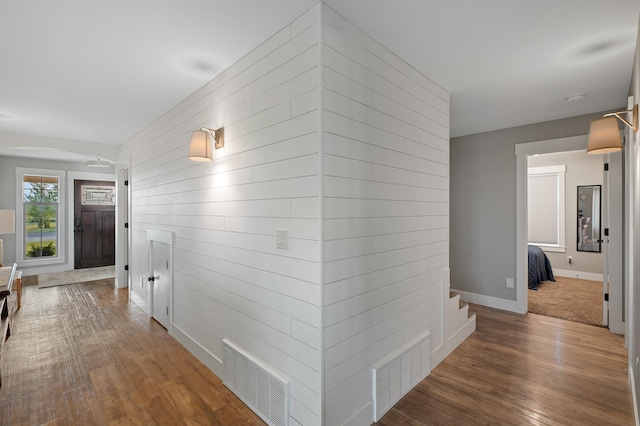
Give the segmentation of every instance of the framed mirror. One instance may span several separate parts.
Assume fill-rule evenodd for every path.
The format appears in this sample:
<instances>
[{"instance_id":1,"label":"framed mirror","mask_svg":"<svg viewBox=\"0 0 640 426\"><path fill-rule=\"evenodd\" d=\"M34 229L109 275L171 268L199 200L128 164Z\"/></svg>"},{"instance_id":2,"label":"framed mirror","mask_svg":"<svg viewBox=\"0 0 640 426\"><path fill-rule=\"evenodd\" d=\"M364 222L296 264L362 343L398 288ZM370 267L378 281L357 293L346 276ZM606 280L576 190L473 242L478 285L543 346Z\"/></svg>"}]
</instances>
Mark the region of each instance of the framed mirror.
<instances>
[{"instance_id":1,"label":"framed mirror","mask_svg":"<svg viewBox=\"0 0 640 426\"><path fill-rule=\"evenodd\" d=\"M577 186L577 250L588 252L601 252L601 228L600 224L601 212L601 185Z\"/></svg>"}]
</instances>

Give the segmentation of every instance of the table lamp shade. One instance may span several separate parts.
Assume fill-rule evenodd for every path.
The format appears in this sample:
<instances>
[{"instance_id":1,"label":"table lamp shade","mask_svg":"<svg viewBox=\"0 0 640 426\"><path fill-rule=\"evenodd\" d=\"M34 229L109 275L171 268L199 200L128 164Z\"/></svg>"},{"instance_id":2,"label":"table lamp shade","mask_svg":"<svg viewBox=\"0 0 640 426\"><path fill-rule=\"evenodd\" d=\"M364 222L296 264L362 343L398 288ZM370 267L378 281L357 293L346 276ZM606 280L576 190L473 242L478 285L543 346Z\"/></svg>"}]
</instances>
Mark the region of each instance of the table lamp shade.
<instances>
[{"instance_id":1,"label":"table lamp shade","mask_svg":"<svg viewBox=\"0 0 640 426\"><path fill-rule=\"evenodd\" d=\"M0 210L0 235L5 234L11 234L15 233L15 210Z\"/></svg>"},{"instance_id":2,"label":"table lamp shade","mask_svg":"<svg viewBox=\"0 0 640 426\"><path fill-rule=\"evenodd\" d=\"M0 235L5 234L11 234L15 233L15 210L0 210ZM3 266L3 242L0 238L0 266Z\"/></svg>"}]
</instances>

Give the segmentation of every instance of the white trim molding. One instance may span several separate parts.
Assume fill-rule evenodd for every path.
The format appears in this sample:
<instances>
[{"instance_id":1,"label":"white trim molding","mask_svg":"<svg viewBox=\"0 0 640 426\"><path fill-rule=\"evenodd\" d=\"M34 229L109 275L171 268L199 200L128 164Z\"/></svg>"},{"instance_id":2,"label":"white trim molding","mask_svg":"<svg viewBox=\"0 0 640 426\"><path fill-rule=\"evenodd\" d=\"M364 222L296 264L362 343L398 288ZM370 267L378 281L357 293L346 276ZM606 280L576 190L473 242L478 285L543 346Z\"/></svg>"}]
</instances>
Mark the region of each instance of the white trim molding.
<instances>
[{"instance_id":1,"label":"white trim molding","mask_svg":"<svg viewBox=\"0 0 640 426\"><path fill-rule=\"evenodd\" d=\"M460 299L464 302L475 304L506 311L518 313L516 301L504 299L458 290L453 289L451 290L460 294Z\"/></svg>"},{"instance_id":2,"label":"white trim molding","mask_svg":"<svg viewBox=\"0 0 640 426\"><path fill-rule=\"evenodd\" d=\"M527 143L515 144L516 164L516 183L517 187L516 196L517 211L516 222L516 307L515 312L525 314L528 309L528 281L527 216L527 202L528 156L538 154L552 153L572 151L585 151L588 140L588 135L570 137Z\"/></svg>"},{"instance_id":3,"label":"white trim molding","mask_svg":"<svg viewBox=\"0 0 640 426\"><path fill-rule=\"evenodd\" d=\"M68 213L65 208L68 195L67 186L65 182L67 179L67 172L62 170L31 168L16 167L15 171L16 175L16 210L15 215L16 247L16 262L19 267L25 268L44 267L63 264L67 263L69 257L67 240L65 240L66 232L66 220ZM56 256L45 259L25 259L25 238L24 231L25 227L24 220L23 180L25 175L40 176L48 176L58 178L57 230L57 239Z\"/></svg>"},{"instance_id":4,"label":"white trim molding","mask_svg":"<svg viewBox=\"0 0 640 426\"><path fill-rule=\"evenodd\" d=\"M553 272L554 276L566 277L571 278L577 278L587 280L597 281L602 282L603 280L603 274L584 272L579 271L558 269L554 269Z\"/></svg>"}]
</instances>

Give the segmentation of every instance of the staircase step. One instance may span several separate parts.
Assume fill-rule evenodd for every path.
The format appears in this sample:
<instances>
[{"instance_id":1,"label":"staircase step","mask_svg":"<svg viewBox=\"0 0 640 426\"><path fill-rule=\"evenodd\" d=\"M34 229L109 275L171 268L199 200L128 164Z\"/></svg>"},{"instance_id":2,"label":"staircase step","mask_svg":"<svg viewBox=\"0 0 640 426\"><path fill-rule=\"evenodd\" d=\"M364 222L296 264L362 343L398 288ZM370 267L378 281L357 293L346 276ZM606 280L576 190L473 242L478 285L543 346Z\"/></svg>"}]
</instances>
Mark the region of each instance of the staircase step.
<instances>
[{"instance_id":1,"label":"staircase step","mask_svg":"<svg viewBox=\"0 0 640 426\"><path fill-rule=\"evenodd\" d=\"M461 301L459 303L459 308L460 310L464 308L466 306L468 306L468 303Z\"/></svg>"},{"instance_id":2,"label":"staircase step","mask_svg":"<svg viewBox=\"0 0 640 426\"><path fill-rule=\"evenodd\" d=\"M459 296L459 292L455 291L450 291L450 298L453 298L457 296L458 294Z\"/></svg>"}]
</instances>

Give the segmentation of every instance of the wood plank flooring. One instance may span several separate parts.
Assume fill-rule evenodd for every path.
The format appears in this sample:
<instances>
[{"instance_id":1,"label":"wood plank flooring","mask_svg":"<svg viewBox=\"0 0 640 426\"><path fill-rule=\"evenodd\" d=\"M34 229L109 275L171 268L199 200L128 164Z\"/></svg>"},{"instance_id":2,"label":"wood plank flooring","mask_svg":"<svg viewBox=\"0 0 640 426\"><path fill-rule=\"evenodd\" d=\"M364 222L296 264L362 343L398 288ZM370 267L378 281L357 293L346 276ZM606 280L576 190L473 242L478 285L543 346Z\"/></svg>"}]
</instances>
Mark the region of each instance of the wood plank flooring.
<instances>
[{"instance_id":1,"label":"wood plank flooring","mask_svg":"<svg viewBox=\"0 0 640 426\"><path fill-rule=\"evenodd\" d=\"M140 310L128 302L126 290L113 290L110 279L105 281L39 289L34 286L25 286L22 309L17 313L2 359L3 385L0 389L0 425L68 425L141 424L258 425L265 424L222 385L221 381ZM524 316L473 306L477 316L477 331L379 421L379 425L633 425L633 417L623 338L612 334L606 329L531 314Z\"/></svg>"},{"instance_id":2,"label":"wood plank flooring","mask_svg":"<svg viewBox=\"0 0 640 426\"><path fill-rule=\"evenodd\" d=\"M24 287L22 308L18 312L12 325L12 336L7 342L2 358L3 383L0 389L0 425L102 425L106 424L147 425L259 425L264 423L224 386L220 380L176 341L158 324L127 300L127 290L113 290L113 279L40 289L36 286Z\"/></svg>"},{"instance_id":3,"label":"wood plank flooring","mask_svg":"<svg viewBox=\"0 0 640 426\"><path fill-rule=\"evenodd\" d=\"M473 305L471 309L477 313L477 330L380 420L381 425L634 425L630 388L627 379L627 352L624 348L624 338L613 334L604 328L532 314L519 315Z\"/></svg>"}]
</instances>

